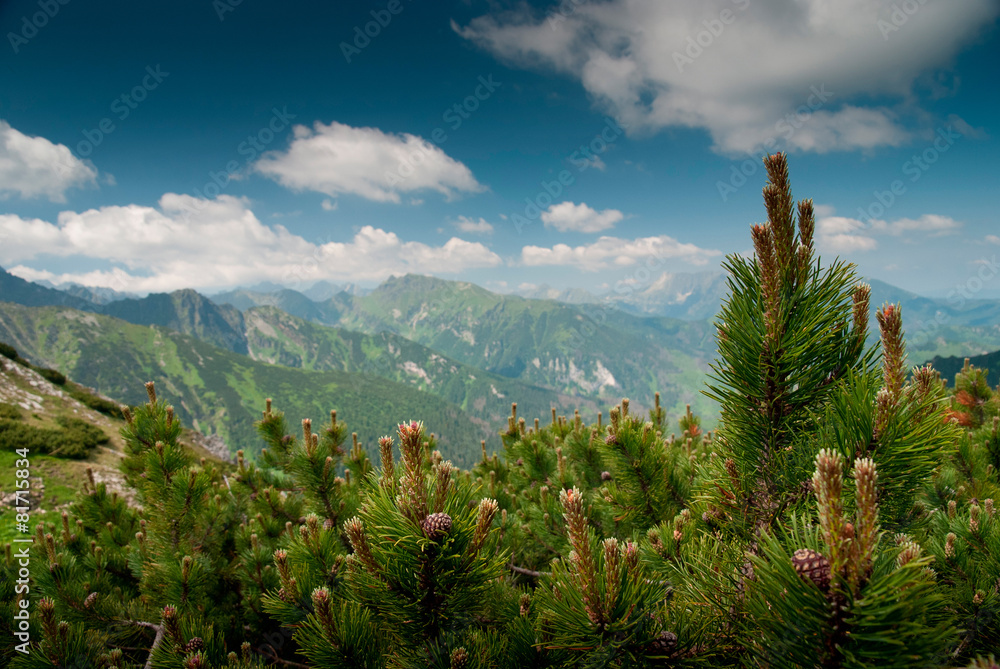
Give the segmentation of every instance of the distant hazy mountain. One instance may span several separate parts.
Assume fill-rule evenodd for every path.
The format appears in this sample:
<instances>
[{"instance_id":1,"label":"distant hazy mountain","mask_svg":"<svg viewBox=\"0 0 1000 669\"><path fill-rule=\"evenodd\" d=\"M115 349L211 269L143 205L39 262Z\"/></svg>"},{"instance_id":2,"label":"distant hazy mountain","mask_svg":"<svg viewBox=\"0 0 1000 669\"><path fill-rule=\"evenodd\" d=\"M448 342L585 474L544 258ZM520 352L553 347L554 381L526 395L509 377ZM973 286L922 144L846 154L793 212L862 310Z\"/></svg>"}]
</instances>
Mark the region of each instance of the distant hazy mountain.
<instances>
[{"instance_id":1,"label":"distant hazy mountain","mask_svg":"<svg viewBox=\"0 0 1000 669\"><path fill-rule=\"evenodd\" d=\"M904 320L904 325L911 329L934 323L958 326L987 326L1000 324L1000 300L980 299L965 299L957 294L951 299L929 298L923 297L877 280L867 280L872 288L872 297L871 301L873 309L880 306L885 302L901 303Z\"/></svg>"},{"instance_id":2,"label":"distant hazy mountain","mask_svg":"<svg viewBox=\"0 0 1000 669\"><path fill-rule=\"evenodd\" d=\"M616 285L609 293L594 295L581 289L557 289L544 286L518 291L519 295L532 298L552 299L571 304L597 303L614 306L630 313L692 320L711 319L717 314L728 291L726 276L720 272L663 273L645 283ZM864 279L872 288L870 323L875 327L874 311L887 302L901 304L906 328L913 330L920 329L929 324L976 327L1000 324L1000 299L964 299L958 293L950 299L924 297L875 279Z\"/></svg>"},{"instance_id":3,"label":"distant hazy mountain","mask_svg":"<svg viewBox=\"0 0 1000 669\"><path fill-rule=\"evenodd\" d=\"M591 304L601 302L601 298L583 288L572 288L564 289L554 288L545 284L520 288L513 294L530 299L547 299L572 304Z\"/></svg>"},{"instance_id":4,"label":"distant hazy mountain","mask_svg":"<svg viewBox=\"0 0 1000 669\"><path fill-rule=\"evenodd\" d=\"M244 354L248 353L242 315L237 308L227 305L218 305L193 290L188 289L166 294L151 294L144 298L119 300L106 305L100 310L106 314L138 325L158 325L192 336L234 352Z\"/></svg>"},{"instance_id":5,"label":"distant hazy mountain","mask_svg":"<svg viewBox=\"0 0 1000 669\"><path fill-rule=\"evenodd\" d=\"M679 273L665 272L647 282L633 285L624 284L616 286L610 293L604 296L604 300L633 313L691 320L711 319L717 314L728 291L725 275L721 272Z\"/></svg>"},{"instance_id":6,"label":"distant hazy mountain","mask_svg":"<svg viewBox=\"0 0 1000 669\"><path fill-rule=\"evenodd\" d=\"M49 287L27 281L9 273L0 267L0 301L35 306L58 305L90 310L96 307L94 303L86 299Z\"/></svg>"},{"instance_id":7,"label":"distant hazy mountain","mask_svg":"<svg viewBox=\"0 0 1000 669\"><path fill-rule=\"evenodd\" d=\"M339 322L343 304L350 301L351 296L345 293L338 293L324 301L313 301L302 293L289 289L265 293L252 291L245 289L240 289L214 295L210 298L216 303L222 305L230 305L242 311L259 306L271 306L304 320L326 324L335 324Z\"/></svg>"},{"instance_id":8,"label":"distant hazy mountain","mask_svg":"<svg viewBox=\"0 0 1000 669\"><path fill-rule=\"evenodd\" d=\"M353 283L339 284L335 284L328 281L318 281L309 288L300 292L309 299L318 302L326 301L341 292L351 295L364 295L371 291L361 287Z\"/></svg>"},{"instance_id":9,"label":"distant hazy mountain","mask_svg":"<svg viewBox=\"0 0 1000 669\"><path fill-rule=\"evenodd\" d=\"M72 283L60 284L53 287L61 291L84 299L99 305L104 305L116 301L126 299L136 299L139 297L135 294L120 292L109 288L101 287L90 287Z\"/></svg>"},{"instance_id":10,"label":"distant hazy mountain","mask_svg":"<svg viewBox=\"0 0 1000 669\"><path fill-rule=\"evenodd\" d=\"M595 294L581 288L554 288L545 284L518 289L514 294L531 299L549 299L571 304L601 304L615 307L632 314L698 320L708 319L716 314L727 291L724 273L718 272L683 273L664 272L656 276L651 274L645 282L621 283L605 293Z\"/></svg>"}]
</instances>

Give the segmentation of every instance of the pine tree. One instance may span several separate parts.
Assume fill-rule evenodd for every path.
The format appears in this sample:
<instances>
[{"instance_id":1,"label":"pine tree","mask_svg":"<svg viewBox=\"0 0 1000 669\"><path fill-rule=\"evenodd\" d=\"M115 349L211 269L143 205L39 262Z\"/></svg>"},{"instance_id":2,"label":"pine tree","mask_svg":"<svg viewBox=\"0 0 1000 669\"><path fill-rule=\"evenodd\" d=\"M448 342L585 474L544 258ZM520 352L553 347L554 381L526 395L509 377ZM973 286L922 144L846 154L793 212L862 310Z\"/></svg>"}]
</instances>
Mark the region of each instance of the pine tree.
<instances>
[{"instance_id":1,"label":"pine tree","mask_svg":"<svg viewBox=\"0 0 1000 669\"><path fill-rule=\"evenodd\" d=\"M135 506L90 475L72 507L55 522L38 523L31 553L30 654L15 652L18 558L9 544L0 563L0 661L15 667L196 668L361 667L380 668L651 667L990 667L1000 636L1000 528L993 501L1000 499L1000 405L982 370L965 365L951 394L931 367L907 368L903 315L896 304L877 308L878 345L867 345L870 292L847 262L823 265L813 249L812 201L793 202L784 154L767 156L766 223L751 228L755 257L728 257L730 293L717 319L719 355L706 393L722 404L720 429L707 434L691 410L668 417L656 394L647 413L625 399L590 423L581 416L519 417L516 403L501 436L503 447L463 473L444 458L420 421L404 421L369 454L335 411L320 428L306 419L293 437L282 413L267 402L257 427L264 446L255 457L240 449L235 467L198 460L181 444L179 421L149 383L147 403L123 409L125 451L120 470L135 491Z\"/></svg>"}]
</instances>

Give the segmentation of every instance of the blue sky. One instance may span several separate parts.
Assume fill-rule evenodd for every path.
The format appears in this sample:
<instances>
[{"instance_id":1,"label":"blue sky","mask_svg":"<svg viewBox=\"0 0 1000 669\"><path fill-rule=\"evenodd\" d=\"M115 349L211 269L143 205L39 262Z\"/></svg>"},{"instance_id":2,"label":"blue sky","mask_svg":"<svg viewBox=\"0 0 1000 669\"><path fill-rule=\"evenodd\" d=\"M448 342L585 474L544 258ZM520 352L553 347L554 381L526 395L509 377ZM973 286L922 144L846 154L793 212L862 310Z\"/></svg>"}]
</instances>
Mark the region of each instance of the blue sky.
<instances>
[{"instance_id":1,"label":"blue sky","mask_svg":"<svg viewBox=\"0 0 1000 669\"><path fill-rule=\"evenodd\" d=\"M0 265L25 278L76 282L142 293L192 287L208 292L267 280L303 288L320 279L373 285L393 274L416 272L469 280L499 291L540 283L602 292L652 273L715 271L726 253L750 252L749 225L763 220L761 156L768 150L788 150L795 196L814 198L819 215L817 245L823 257L845 256L865 274L923 294L944 296L959 286L982 286L978 296L1000 297L998 195L998 4L992 0L853 0L836 3L818 0L565 0L555 3L402 0L340 3L213 0L145 3L17 0L0 5Z\"/></svg>"}]
</instances>

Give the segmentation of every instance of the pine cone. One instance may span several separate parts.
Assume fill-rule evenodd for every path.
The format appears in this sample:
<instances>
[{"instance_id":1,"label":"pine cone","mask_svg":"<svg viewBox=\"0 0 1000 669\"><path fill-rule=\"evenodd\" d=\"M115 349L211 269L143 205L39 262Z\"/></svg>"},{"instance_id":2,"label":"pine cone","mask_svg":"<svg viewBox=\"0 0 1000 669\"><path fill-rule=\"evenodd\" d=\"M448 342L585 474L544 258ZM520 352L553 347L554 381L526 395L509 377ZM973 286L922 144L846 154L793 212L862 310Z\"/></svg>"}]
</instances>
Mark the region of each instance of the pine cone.
<instances>
[{"instance_id":1,"label":"pine cone","mask_svg":"<svg viewBox=\"0 0 1000 669\"><path fill-rule=\"evenodd\" d=\"M201 637L192 637L183 648L184 652L189 653L204 649L204 643Z\"/></svg>"},{"instance_id":2,"label":"pine cone","mask_svg":"<svg viewBox=\"0 0 1000 669\"><path fill-rule=\"evenodd\" d=\"M668 631L661 631L649 645L649 650L650 654L661 655L665 655L673 652L677 646L677 635Z\"/></svg>"},{"instance_id":3,"label":"pine cone","mask_svg":"<svg viewBox=\"0 0 1000 669\"><path fill-rule=\"evenodd\" d=\"M602 471L601 476L601 480L604 481L608 481L612 480L612 476L610 472L608 471Z\"/></svg>"},{"instance_id":4,"label":"pine cone","mask_svg":"<svg viewBox=\"0 0 1000 669\"><path fill-rule=\"evenodd\" d=\"M831 575L829 560L821 554L810 549L797 549L792 558L792 563L797 573L803 578L813 581L821 590L825 590L829 587Z\"/></svg>"},{"instance_id":5,"label":"pine cone","mask_svg":"<svg viewBox=\"0 0 1000 669\"><path fill-rule=\"evenodd\" d=\"M464 669L468 662L468 653L464 647L461 647L454 650L451 654L451 660L450 664L452 669Z\"/></svg>"},{"instance_id":6,"label":"pine cone","mask_svg":"<svg viewBox=\"0 0 1000 669\"><path fill-rule=\"evenodd\" d=\"M323 527L325 530L329 530L333 528L334 527L334 523L332 519L328 518L326 518L323 523Z\"/></svg>"},{"instance_id":7,"label":"pine cone","mask_svg":"<svg viewBox=\"0 0 1000 669\"><path fill-rule=\"evenodd\" d=\"M98 593L94 592L88 594L88 595L84 601L84 607L88 609L92 607L98 597Z\"/></svg>"},{"instance_id":8,"label":"pine cone","mask_svg":"<svg viewBox=\"0 0 1000 669\"><path fill-rule=\"evenodd\" d=\"M432 539L438 539L448 533L452 528L452 518L446 513L441 512L428 515L422 522L422 527L426 535Z\"/></svg>"}]
</instances>

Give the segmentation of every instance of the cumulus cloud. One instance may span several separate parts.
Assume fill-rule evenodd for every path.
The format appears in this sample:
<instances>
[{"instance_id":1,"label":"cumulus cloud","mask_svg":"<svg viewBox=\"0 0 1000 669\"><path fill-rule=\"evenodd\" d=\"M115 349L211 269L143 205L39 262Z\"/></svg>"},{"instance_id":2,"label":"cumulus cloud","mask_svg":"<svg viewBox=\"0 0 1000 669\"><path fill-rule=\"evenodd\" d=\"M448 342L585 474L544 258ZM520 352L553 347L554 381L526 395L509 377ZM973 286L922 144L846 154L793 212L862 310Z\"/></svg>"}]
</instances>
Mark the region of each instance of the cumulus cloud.
<instances>
[{"instance_id":1,"label":"cumulus cloud","mask_svg":"<svg viewBox=\"0 0 1000 669\"><path fill-rule=\"evenodd\" d=\"M573 266L586 271L596 271L613 267L630 266L646 258L675 259L695 265L705 265L712 259L722 255L721 251L701 248L693 244L683 244L671 237L663 235L654 237L639 238L632 240L603 236L592 244L573 247L565 244L557 244L550 248L535 246L526 246L522 248L521 262L528 266L556 265L563 266Z\"/></svg>"},{"instance_id":2,"label":"cumulus cloud","mask_svg":"<svg viewBox=\"0 0 1000 669\"><path fill-rule=\"evenodd\" d=\"M459 216L454 225L459 231L472 234L492 234L494 231L494 226L481 217L477 221L465 216Z\"/></svg>"},{"instance_id":3,"label":"cumulus cloud","mask_svg":"<svg viewBox=\"0 0 1000 669\"><path fill-rule=\"evenodd\" d=\"M947 3L925 3L897 30L880 30L878 21L891 21L896 0L754 0L675 0L667 3L644 0L608 0L604 2L574 3L569 12L543 16L525 3L517 9L478 17L463 27L453 23L455 32L515 66L551 68L577 78L602 112L613 114L632 133L675 127L704 129L711 135L716 151L728 153L765 149L772 138L785 149L820 152L901 145L909 135L892 108L860 103L874 97L912 107L914 89L927 71L948 66L955 55L998 16L995 0L957 0Z\"/></svg>"},{"instance_id":4,"label":"cumulus cloud","mask_svg":"<svg viewBox=\"0 0 1000 669\"><path fill-rule=\"evenodd\" d=\"M96 184L97 171L73 155L67 146L54 143L42 137L31 137L15 129L6 121L0 120L0 199L7 199L13 192L24 198L45 197L54 202L65 202L65 192L71 188Z\"/></svg>"},{"instance_id":5,"label":"cumulus cloud","mask_svg":"<svg viewBox=\"0 0 1000 669\"><path fill-rule=\"evenodd\" d=\"M858 220L845 217L829 216L816 221L816 243L819 250L836 253L843 253L874 250L878 245L877 240L866 234L861 234L867 227L864 223Z\"/></svg>"},{"instance_id":6,"label":"cumulus cloud","mask_svg":"<svg viewBox=\"0 0 1000 669\"><path fill-rule=\"evenodd\" d=\"M55 273L18 264L9 271L30 280L47 279L56 283L71 282L137 292L168 291L186 287L220 288L269 280L289 285L320 280L349 281L382 280L393 274L454 272L502 264L501 258L483 245L453 237L439 247L402 239L393 232L365 225L346 241L323 240L309 241L279 225L263 225L251 211L245 199L222 195L213 201L169 193L160 199L158 208L133 205L104 207L81 212L63 211L55 223L9 215L0 215L0 264L26 263L45 255L102 261L114 268L81 273Z\"/></svg>"},{"instance_id":7,"label":"cumulus cloud","mask_svg":"<svg viewBox=\"0 0 1000 669\"><path fill-rule=\"evenodd\" d=\"M889 222L878 220L872 221L872 231L898 236L913 232L924 232L933 233L932 236L938 236L955 233L961 227L961 223L949 217L931 214L926 214L917 219L904 218Z\"/></svg>"},{"instance_id":8,"label":"cumulus cloud","mask_svg":"<svg viewBox=\"0 0 1000 669\"><path fill-rule=\"evenodd\" d=\"M910 236L916 233L924 233L933 237L955 233L962 227L961 223L949 217L933 214L926 214L916 219L903 218L892 221L873 220L868 223L855 219L830 215L819 218L816 224L816 239L818 248L822 251L841 253L860 251L870 251L879 247L875 235Z\"/></svg>"},{"instance_id":9,"label":"cumulus cloud","mask_svg":"<svg viewBox=\"0 0 1000 669\"><path fill-rule=\"evenodd\" d=\"M606 209L599 212L584 203L576 204L568 200L558 204L554 204L541 214L545 227L552 227L562 232L569 231L588 233L597 232L611 228L624 218L623 212L613 209Z\"/></svg>"},{"instance_id":10,"label":"cumulus cloud","mask_svg":"<svg viewBox=\"0 0 1000 669\"><path fill-rule=\"evenodd\" d=\"M353 194L375 201L400 203L400 194L429 189L439 192L452 200L459 192L478 192L486 189L475 178L468 167L445 154L439 147L415 135L385 133L376 128L350 126L335 122L325 125L317 121L311 129L302 125L295 126L293 140L287 150L266 152L254 166L256 171L275 180L284 186L296 191L311 190L335 197L341 194Z\"/></svg>"}]
</instances>

